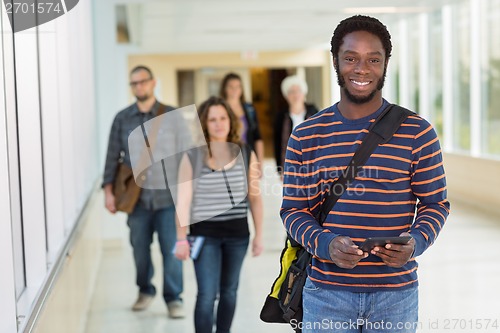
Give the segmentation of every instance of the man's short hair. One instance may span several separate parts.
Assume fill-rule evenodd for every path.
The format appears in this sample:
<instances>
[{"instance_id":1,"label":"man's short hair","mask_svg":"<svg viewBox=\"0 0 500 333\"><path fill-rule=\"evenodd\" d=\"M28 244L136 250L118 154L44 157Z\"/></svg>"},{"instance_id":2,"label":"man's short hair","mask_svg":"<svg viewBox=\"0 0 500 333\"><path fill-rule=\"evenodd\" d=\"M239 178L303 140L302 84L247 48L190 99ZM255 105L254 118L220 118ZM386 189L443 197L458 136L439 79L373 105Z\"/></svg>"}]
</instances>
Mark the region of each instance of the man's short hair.
<instances>
[{"instance_id":1,"label":"man's short hair","mask_svg":"<svg viewBox=\"0 0 500 333\"><path fill-rule=\"evenodd\" d=\"M139 71L143 70L147 72L152 80L154 78L151 69L143 65L138 65L131 70L130 75L130 76L134 74Z\"/></svg>"},{"instance_id":2,"label":"man's short hair","mask_svg":"<svg viewBox=\"0 0 500 333\"><path fill-rule=\"evenodd\" d=\"M391 36L387 29L387 27L376 18L362 15L355 15L341 21L335 30L331 42L331 54L336 58L345 36L350 33L358 31L366 31L376 36L380 39L385 51L386 60L390 58L392 50Z\"/></svg>"}]
</instances>

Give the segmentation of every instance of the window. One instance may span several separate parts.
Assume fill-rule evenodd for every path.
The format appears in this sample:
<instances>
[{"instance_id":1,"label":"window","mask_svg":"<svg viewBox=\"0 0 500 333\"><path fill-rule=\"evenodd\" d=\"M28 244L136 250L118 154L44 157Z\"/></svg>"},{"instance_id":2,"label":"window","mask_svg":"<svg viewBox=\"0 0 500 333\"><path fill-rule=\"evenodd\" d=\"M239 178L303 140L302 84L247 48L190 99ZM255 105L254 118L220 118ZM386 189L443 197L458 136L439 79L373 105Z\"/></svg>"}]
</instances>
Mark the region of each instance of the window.
<instances>
[{"instance_id":1,"label":"window","mask_svg":"<svg viewBox=\"0 0 500 333\"><path fill-rule=\"evenodd\" d=\"M500 65L500 44L497 42L500 35L500 2L496 0L490 0L488 4L487 19L487 29L486 44L488 47L488 70L483 73L484 78L483 85L485 99L485 110L483 118L483 150L487 155L494 155L500 158Z\"/></svg>"},{"instance_id":2,"label":"window","mask_svg":"<svg viewBox=\"0 0 500 333\"><path fill-rule=\"evenodd\" d=\"M14 64L15 53L14 40L14 35L10 30L6 29L3 34L3 78L5 97L5 109L6 131L8 164L9 194L10 201L8 204L10 209L13 247L13 257L15 284L16 298L19 298L26 286L25 257L21 205L21 196L20 187L18 141L18 122L16 96L16 84Z\"/></svg>"},{"instance_id":3,"label":"window","mask_svg":"<svg viewBox=\"0 0 500 333\"><path fill-rule=\"evenodd\" d=\"M470 22L469 2L465 2L454 6L453 14L455 26L453 58L453 70L454 76L453 83L454 114L455 120L454 124L453 149L457 151L469 152L471 147L470 96Z\"/></svg>"},{"instance_id":4,"label":"window","mask_svg":"<svg viewBox=\"0 0 500 333\"><path fill-rule=\"evenodd\" d=\"M442 65L443 59L442 20L442 15L441 10L431 13L429 19L430 31L430 56L429 67L430 65L429 76L430 80L428 86L430 96L430 111L431 115L430 120L439 136L442 144L443 144L443 69Z\"/></svg>"},{"instance_id":5,"label":"window","mask_svg":"<svg viewBox=\"0 0 500 333\"><path fill-rule=\"evenodd\" d=\"M419 17L415 16L409 20L409 28L410 36L409 53L411 58L410 62L411 66L410 75L410 108L418 113L420 104L419 97L419 64L420 66L419 51L420 30Z\"/></svg>"}]
</instances>

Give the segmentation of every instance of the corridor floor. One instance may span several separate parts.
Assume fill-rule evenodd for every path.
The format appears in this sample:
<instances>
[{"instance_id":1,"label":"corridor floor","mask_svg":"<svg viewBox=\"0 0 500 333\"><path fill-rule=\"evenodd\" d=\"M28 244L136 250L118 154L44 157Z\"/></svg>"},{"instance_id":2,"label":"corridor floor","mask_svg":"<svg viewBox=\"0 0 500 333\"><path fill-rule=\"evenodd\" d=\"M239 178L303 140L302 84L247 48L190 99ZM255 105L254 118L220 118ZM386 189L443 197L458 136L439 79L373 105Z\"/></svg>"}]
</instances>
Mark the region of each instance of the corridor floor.
<instances>
[{"instance_id":1,"label":"corridor floor","mask_svg":"<svg viewBox=\"0 0 500 333\"><path fill-rule=\"evenodd\" d=\"M451 200L452 212L438 240L419 260L420 300L420 327L418 332L500 332L500 287L498 282L500 274L500 217L481 212L459 201ZM179 320L169 319L162 298L158 295L149 309L143 312L133 312L129 310L137 295L134 279L134 269L131 249L125 236L121 246L104 247L103 254L86 327L86 333L194 333L193 316L196 288L192 262L188 261L184 263L185 290L183 295L187 317ZM273 325L262 323L259 318L260 309L279 268L278 262L285 235L278 215L281 193L280 181L269 164L263 180L262 188L264 197L265 222L265 253L254 259L249 252L245 260L241 276L237 308L232 333L268 332L272 333L293 332L287 325ZM161 290L161 271L159 247L156 240L152 248L156 270L154 284Z\"/></svg>"}]
</instances>

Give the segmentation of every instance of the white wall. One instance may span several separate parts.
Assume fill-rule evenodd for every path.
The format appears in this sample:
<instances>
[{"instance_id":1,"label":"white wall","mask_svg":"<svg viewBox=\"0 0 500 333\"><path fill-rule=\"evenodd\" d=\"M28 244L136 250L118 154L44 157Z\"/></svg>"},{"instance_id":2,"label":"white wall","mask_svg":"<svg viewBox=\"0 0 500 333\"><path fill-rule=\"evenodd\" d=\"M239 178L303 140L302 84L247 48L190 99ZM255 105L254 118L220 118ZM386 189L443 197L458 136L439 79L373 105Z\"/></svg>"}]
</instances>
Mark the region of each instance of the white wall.
<instances>
[{"instance_id":1,"label":"white wall","mask_svg":"<svg viewBox=\"0 0 500 333\"><path fill-rule=\"evenodd\" d=\"M114 117L118 111L126 107L129 102L128 54L138 51L137 47L126 45L120 45L116 43L115 20L115 5L121 2L114 0L93 0L93 28L95 51L94 55L95 61L95 83L99 146L99 163L100 171L103 171L109 132Z\"/></svg>"},{"instance_id":2,"label":"white wall","mask_svg":"<svg viewBox=\"0 0 500 333\"><path fill-rule=\"evenodd\" d=\"M12 236L11 213L10 203L11 197L9 191L5 190L9 188L9 173L5 171L9 169L8 159L7 122L5 113L0 113L0 171L0 189L0 210L2 213L2 223L0 223L0 263L3 272L0 276L0 332L15 332L17 328L16 313L16 300L15 289L13 241ZM0 78L0 109L6 108L5 83L4 78ZM12 34L6 33L0 34L0 44L6 43L12 38ZM2 9L0 14L3 24L7 18ZM0 64L4 64L4 52L0 52ZM4 27L8 28L8 24L2 25L2 31L6 31Z\"/></svg>"},{"instance_id":3,"label":"white wall","mask_svg":"<svg viewBox=\"0 0 500 333\"><path fill-rule=\"evenodd\" d=\"M492 213L500 217L500 197L499 193L500 185L500 179L498 176L500 172L500 161L473 157L464 155L445 153L443 158L445 170L447 178L447 187L451 205L451 213L453 213L453 206L462 202L466 202L470 205L475 206L482 210Z\"/></svg>"},{"instance_id":4,"label":"white wall","mask_svg":"<svg viewBox=\"0 0 500 333\"><path fill-rule=\"evenodd\" d=\"M116 44L115 25L114 19L115 15L114 7L120 2L116 0L93 0L93 26L95 70L95 85L97 120L98 155L97 157L99 173L103 173L110 128L115 115L120 110L124 108L130 103L129 99L128 54L137 51L137 47ZM121 240L128 231L125 223L126 215L122 213L118 213L111 218L107 218L108 222L101 225L102 238L111 246L121 246Z\"/></svg>"},{"instance_id":5,"label":"white wall","mask_svg":"<svg viewBox=\"0 0 500 333\"><path fill-rule=\"evenodd\" d=\"M50 273L55 271L54 262L67 254L62 251L94 187L99 174L97 149L98 145L94 90L91 2L81 1L74 9L59 18L44 25L13 34L5 11L1 10L2 20L2 55L0 59L0 174L0 209L2 216L0 227L0 310L0 332L13 332L24 329L31 316L37 312L40 299L44 299L44 288L50 285ZM93 261L98 266L98 255Z\"/></svg>"}]
</instances>

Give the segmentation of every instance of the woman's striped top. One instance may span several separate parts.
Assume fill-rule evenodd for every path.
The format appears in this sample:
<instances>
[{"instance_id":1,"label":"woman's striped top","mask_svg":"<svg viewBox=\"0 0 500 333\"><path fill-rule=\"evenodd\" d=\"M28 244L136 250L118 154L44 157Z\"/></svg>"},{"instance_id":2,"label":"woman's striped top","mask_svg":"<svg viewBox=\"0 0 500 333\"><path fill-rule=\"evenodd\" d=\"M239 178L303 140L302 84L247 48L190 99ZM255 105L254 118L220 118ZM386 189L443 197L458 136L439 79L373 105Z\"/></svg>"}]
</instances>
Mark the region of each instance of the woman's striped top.
<instances>
[{"instance_id":1,"label":"woman's striped top","mask_svg":"<svg viewBox=\"0 0 500 333\"><path fill-rule=\"evenodd\" d=\"M417 264L414 258L400 268L387 267L381 259L371 254L352 269L344 269L337 266L331 261L328 248L331 241L338 235L348 236L358 245L369 237L397 236L408 231L416 240L415 257L422 254L435 240L444 224L449 212L445 177L440 146L437 136L431 125L419 116L410 116L387 144L381 145L376 149L351 185L336 204L321 228L314 216L318 215L320 205L333 182L344 169L367 133L367 129L388 103L384 100L383 106L373 114L362 119L352 120L344 118L335 105L323 110L301 124L293 131L288 144L285 164L283 198L281 216L288 233L314 256L309 272L311 280L325 287L360 292L401 289L417 285Z\"/></svg>"},{"instance_id":2,"label":"woman's striped top","mask_svg":"<svg viewBox=\"0 0 500 333\"><path fill-rule=\"evenodd\" d=\"M247 198L247 185L246 172L242 160L226 170L213 171L205 165L202 167L200 178L198 178L196 188L193 193L193 199L191 215L193 221L202 221L191 225L190 230L190 234L218 237L235 237L248 235L247 211L248 207Z\"/></svg>"}]
</instances>

